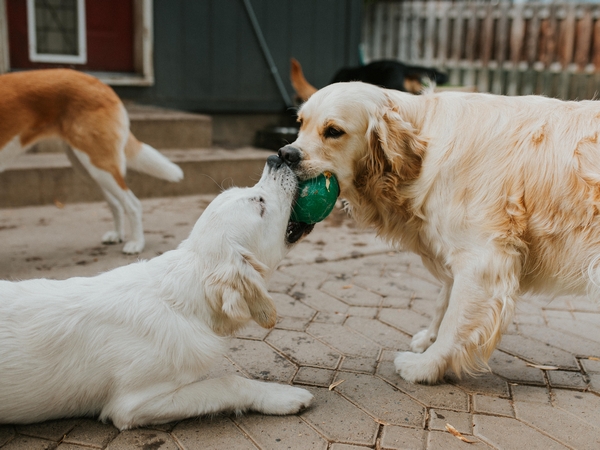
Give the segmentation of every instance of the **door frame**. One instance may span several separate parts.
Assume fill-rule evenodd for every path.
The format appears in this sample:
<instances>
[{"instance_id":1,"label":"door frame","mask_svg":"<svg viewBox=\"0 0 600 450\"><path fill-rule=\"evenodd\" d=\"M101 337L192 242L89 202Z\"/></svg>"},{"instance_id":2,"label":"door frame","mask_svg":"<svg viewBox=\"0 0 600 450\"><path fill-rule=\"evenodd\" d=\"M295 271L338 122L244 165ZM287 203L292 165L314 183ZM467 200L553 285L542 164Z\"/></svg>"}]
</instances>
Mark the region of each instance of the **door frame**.
<instances>
[{"instance_id":1,"label":"door frame","mask_svg":"<svg viewBox=\"0 0 600 450\"><path fill-rule=\"evenodd\" d=\"M133 52L135 73L128 74L105 72L88 72L107 84L117 86L149 86L154 84L154 67L152 58L154 45L153 36L153 0L133 0ZM0 73L11 72L9 54L7 13L5 0L0 0Z\"/></svg>"}]
</instances>

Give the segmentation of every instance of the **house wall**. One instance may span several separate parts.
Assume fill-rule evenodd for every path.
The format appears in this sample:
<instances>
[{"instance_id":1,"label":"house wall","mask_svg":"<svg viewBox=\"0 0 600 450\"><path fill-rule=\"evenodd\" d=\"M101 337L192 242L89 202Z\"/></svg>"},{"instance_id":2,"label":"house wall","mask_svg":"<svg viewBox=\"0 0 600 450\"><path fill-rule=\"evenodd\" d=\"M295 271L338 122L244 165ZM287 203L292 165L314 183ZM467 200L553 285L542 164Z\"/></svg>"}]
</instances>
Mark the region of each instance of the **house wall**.
<instances>
[{"instance_id":1,"label":"house wall","mask_svg":"<svg viewBox=\"0 0 600 450\"><path fill-rule=\"evenodd\" d=\"M210 113L280 112L285 109L285 103L267 63L242 0L154 0L154 57L155 85L148 87L115 87L121 97L144 103ZM292 98L293 92L289 79L289 58L294 57L301 62L306 78L317 87L325 86L340 67L358 64L358 49L360 41L363 0L250 0L265 39L288 94Z\"/></svg>"}]
</instances>

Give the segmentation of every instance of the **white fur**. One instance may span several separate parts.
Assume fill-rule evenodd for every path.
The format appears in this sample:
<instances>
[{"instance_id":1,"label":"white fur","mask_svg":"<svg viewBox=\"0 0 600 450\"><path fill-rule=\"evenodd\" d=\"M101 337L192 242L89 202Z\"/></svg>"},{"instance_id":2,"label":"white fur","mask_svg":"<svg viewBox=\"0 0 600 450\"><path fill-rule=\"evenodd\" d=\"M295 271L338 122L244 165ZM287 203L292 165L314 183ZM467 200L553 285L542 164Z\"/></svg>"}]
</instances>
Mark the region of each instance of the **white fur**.
<instances>
[{"instance_id":1,"label":"white fur","mask_svg":"<svg viewBox=\"0 0 600 450\"><path fill-rule=\"evenodd\" d=\"M159 178L172 182L177 182L183 180L183 172L180 167L174 164L162 154L148 144L142 143L140 151L138 154L127 161L127 167L147 174Z\"/></svg>"},{"instance_id":2,"label":"white fur","mask_svg":"<svg viewBox=\"0 0 600 450\"><path fill-rule=\"evenodd\" d=\"M134 263L91 278L73 278L59 281L42 279L17 282L0 281L0 423L26 423L71 416L96 415L122 429L154 423L160 423L226 410L240 412L250 409L269 414L291 414L310 404L313 395L303 389L246 379L231 375L216 379L205 379L206 372L227 348L227 337L253 317L265 326L274 326L274 305L266 290L267 279L288 250L285 235L297 181L286 165L277 169L266 167L258 184L252 188L226 190L211 203L195 225L189 237L176 249L151 260Z\"/></svg>"},{"instance_id":3,"label":"white fur","mask_svg":"<svg viewBox=\"0 0 600 450\"><path fill-rule=\"evenodd\" d=\"M600 266L600 101L565 102L537 96L507 97L486 94L446 93L416 96L361 83L338 83L319 90L300 108L301 129L297 140L289 146L299 151L296 173L303 179L327 171L335 173L352 215L363 225L374 226L382 237L420 255L426 267L443 284L429 329L414 335L410 352L400 353L394 362L400 375L411 382L438 382L450 368L460 375L486 369L486 363L513 316L522 292L597 292Z\"/></svg>"}]
</instances>

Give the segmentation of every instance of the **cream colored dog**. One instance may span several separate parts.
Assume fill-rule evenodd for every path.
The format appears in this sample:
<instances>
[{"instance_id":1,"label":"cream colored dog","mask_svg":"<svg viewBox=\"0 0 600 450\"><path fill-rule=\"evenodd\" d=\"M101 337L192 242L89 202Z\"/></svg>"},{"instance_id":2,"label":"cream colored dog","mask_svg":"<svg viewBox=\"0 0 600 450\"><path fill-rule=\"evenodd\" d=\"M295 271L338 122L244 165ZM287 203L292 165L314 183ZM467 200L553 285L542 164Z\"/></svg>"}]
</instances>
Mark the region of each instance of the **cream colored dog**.
<instances>
[{"instance_id":1,"label":"cream colored dog","mask_svg":"<svg viewBox=\"0 0 600 450\"><path fill-rule=\"evenodd\" d=\"M259 183L252 188L227 190L213 201L199 219L188 238L176 249L150 260L127 265L92 278L75 278L59 281L41 279L17 282L0 281L0 423L28 423L63 417L98 415L103 420L109 419L120 429L165 422L227 410L241 412L249 409L268 414L291 414L310 404L313 396L305 389L251 380L232 375L206 380L206 372L227 348L227 337L252 319L264 327L274 327L276 320L275 306L267 291L266 282L281 260L301 234L291 232L288 222L298 180L290 169L275 156L271 156Z\"/></svg>"},{"instance_id":2,"label":"cream colored dog","mask_svg":"<svg viewBox=\"0 0 600 450\"><path fill-rule=\"evenodd\" d=\"M482 370L513 316L521 294L527 291L586 293L600 285L600 103L596 101L567 102L535 96L506 97L483 94L447 93L416 96L360 83L342 83L328 86L315 93L301 108L298 115L301 126L297 141L281 149L280 154L302 179L330 170L338 177L342 196L349 202L351 214L364 226L374 226L382 237L420 255L426 267L443 285L430 327L412 337L411 352L400 353L394 361L398 372L407 381L433 383L441 380L448 367L458 373Z\"/></svg>"},{"instance_id":3,"label":"cream colored dog","mask_svg":"<svg viewBox=\"0 0 600 450\"><path fill-rule=\"evenodd\" d=\"M40 140L54 136L63 140L70 146L69 155L76 168L80 163L100 187L114 217L115 230L107 232L102 239L103 243L120 243L125 239L124 222L126 216L132 229L132 238L124 244L123 253L134 254L143 250L145 244L142 223L142 211L140 202L128 188L124 178L127 167L171 182L180 181L183 177L182 170L149 145L140 143L129 131L129 120L124 106L113 90L92 76L68 69L48 69L5 74L0 76L0 173L16 157Z\"/></svg>"}]
</instances>

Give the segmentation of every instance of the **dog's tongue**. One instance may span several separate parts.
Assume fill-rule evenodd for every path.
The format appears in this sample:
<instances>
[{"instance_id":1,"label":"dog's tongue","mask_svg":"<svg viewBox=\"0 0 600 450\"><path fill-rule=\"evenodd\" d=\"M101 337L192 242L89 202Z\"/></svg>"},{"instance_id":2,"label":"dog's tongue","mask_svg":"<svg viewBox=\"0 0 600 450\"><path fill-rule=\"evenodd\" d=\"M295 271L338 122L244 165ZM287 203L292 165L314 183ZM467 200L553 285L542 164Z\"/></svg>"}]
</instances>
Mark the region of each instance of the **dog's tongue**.
<instances>
[{"instance_id":1,"label":"dog's tongue","mask_svg":"<svg viewBox=\"0 0 600 450\"><path fill-rule=\"evenodd\" d=\"M314 227L314 224L309 224L302 222L294 222L290 221L288 224L286 234L286 241L291 244L295 243L302 237L310 233Z\"/></svg>"}]
</instances>

